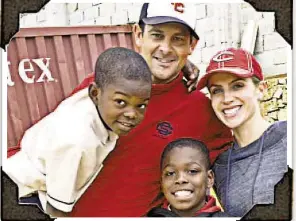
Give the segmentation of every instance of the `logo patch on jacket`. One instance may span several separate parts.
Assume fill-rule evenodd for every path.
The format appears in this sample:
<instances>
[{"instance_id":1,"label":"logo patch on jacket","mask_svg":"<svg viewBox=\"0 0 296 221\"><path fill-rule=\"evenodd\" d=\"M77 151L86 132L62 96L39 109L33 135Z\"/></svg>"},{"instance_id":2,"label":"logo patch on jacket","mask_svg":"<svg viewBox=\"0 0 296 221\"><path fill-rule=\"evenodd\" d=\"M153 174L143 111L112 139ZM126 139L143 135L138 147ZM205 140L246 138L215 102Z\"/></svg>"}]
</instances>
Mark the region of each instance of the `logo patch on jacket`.
<instances>
[{"instance_id":1,"label":"logo patch on jacket","mask_svg":"<svg viewBox=\"0 0 296 221\"><path fill-rule=\"evenodd\" d=\"M163 122L159 122L156 127L156 131L157 131L156 135L162 138L165 138L169 136L173 133L173 128L172 126L169 122L165 121Z\"/></svg>"}]
</instances>

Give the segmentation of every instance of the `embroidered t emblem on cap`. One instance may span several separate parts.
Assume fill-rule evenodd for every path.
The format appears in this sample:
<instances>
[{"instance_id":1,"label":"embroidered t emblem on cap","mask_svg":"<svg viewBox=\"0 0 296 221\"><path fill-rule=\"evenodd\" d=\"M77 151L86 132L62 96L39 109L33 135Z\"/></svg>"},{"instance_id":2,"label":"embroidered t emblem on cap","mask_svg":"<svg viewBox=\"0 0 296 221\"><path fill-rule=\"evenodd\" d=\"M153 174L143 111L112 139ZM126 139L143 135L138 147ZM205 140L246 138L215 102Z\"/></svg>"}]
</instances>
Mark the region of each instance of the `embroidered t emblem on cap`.
<instances>
[{"instance_id":1,"label":"embroidered t emblem on cap","mask_svg":"<svg viewBox=\"0 0 296 221\"><path fill-rule=\"evenodd\" d=\"M174 6L174 10L177 12L183 13L184 11L185 6L184 5L183 3L170 3Z\"/></svg>"},{"instance_id":2,"label":"embroidered t emblem on cap","mask_svg":"<svg viewBox=\"0 0 296 221\"><path fill-rule=\"evenodd\" d=\"M212 60L216 62L222 62L232 60L234 59L234 53L233 53L229 51L222 51L222 52L213 57ZM228 55L227 57L225 56L225 57L222 55Z\"/></svg>"}]
</instances>

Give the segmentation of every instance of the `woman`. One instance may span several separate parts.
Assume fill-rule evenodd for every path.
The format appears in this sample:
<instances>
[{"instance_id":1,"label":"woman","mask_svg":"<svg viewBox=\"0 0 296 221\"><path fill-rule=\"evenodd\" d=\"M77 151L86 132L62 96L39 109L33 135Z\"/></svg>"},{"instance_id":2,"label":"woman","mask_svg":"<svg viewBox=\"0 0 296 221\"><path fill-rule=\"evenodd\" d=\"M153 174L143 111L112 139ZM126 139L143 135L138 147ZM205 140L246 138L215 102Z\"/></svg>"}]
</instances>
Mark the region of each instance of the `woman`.
<instances>
[{"instance_id":1,"label":"woman","mask_svg":"<svg viewBox=\"0 0 296 221\"><path fill-rule=\"evenodd\" d=\"M206 71L206 75L201 79L198 85L198 90L207 87L210 93L212 106L218 118L228 127L233 130L234 140L233 146L219 156L214 164L213 169L215 176L215 188L225 210L229 215L243 217L255 204L270 204L274 203L274 187L282 178L287 169L287 122L278 122L271 124L265 120L261 114L259 101L263 98L263 94L266 88L266 84L263 80L263 76L261 68L253 55L241 49L230 48L219 52L212 58Z\"/></svg>"}]
</instances>

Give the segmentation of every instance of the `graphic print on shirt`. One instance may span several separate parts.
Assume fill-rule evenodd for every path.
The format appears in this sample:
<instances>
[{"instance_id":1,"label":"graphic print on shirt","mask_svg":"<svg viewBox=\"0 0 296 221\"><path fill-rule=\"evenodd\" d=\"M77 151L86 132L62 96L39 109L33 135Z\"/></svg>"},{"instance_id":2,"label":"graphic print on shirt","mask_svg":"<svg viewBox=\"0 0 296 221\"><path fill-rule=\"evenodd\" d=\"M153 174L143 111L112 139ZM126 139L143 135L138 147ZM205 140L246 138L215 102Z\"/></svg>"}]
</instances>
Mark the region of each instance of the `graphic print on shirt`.
<instances>
[{"instance_id":1,"label":"graphic print on shirt","mask_svg":"<svg viewBox=\"0 0 296 221\"><path fill-rule=\"evenodd\" d=\"M156 127L156 131L155 136L157 136L161 138L165 139L172 135L173 133L173 129L174 129L170 122L166 121L162 121L162 122L157 123Z\"/></svg>"}]
</instances>

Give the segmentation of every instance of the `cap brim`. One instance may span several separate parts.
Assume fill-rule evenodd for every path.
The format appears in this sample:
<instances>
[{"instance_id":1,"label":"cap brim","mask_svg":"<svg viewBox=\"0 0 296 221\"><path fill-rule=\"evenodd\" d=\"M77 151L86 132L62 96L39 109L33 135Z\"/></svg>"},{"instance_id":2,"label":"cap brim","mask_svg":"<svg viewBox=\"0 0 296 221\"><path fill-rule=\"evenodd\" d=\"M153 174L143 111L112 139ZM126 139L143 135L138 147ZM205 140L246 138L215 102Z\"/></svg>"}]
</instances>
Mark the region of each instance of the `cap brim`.
<instances>
[{"instance_id":1,"label":"cap brim","mask_svg":"<svg viewBox=\"0 0 296 221\"><path fill-rule=\"evenodd\" d=\"M209 78L215 74L220 73L227 73L232 74L239 77L246 78L254 76L254 73L252 73L246 70L239 68L224 68L226 67L222 68L215 69L206 73L199 81L197 87L198 90L200 90L207 86L208 86L208 82Z\"/></svg>"},{"instance_id":2,"label":"cap brim","mask_svg":"<svg viewBox=\"0 0 296 221\"><path fill-rule=\"evenodd\" d=\"M151 25L167 23L172 23L170 22L179 23L185 25L190 30L192 35L198 40L199 40L199 36L196 34L195 30L194 30L185 22L177 18L168 16L156 16L158 17L142 18L142 21L146 24Z\"/></svg>"}]
</instances>

